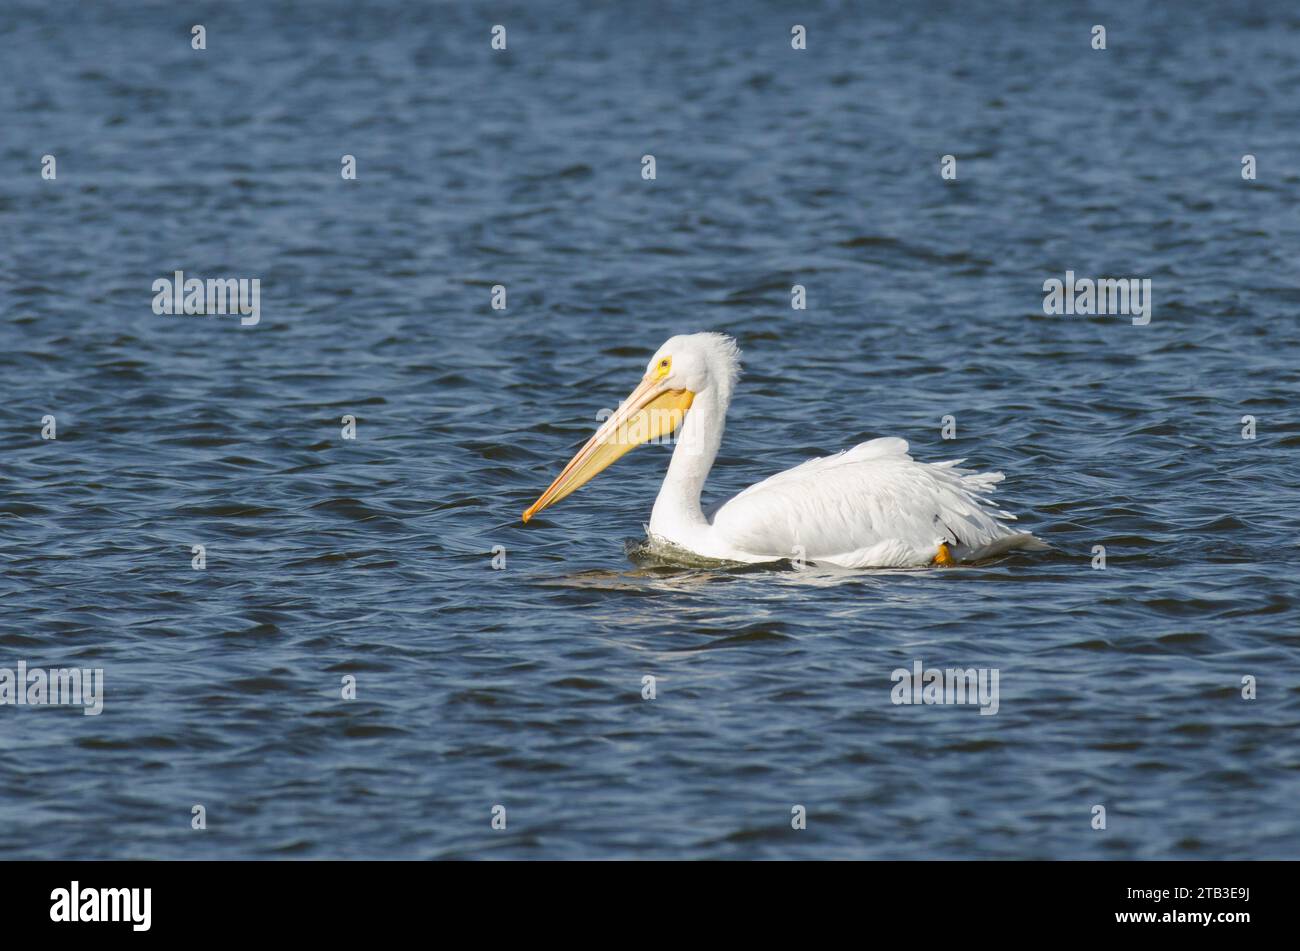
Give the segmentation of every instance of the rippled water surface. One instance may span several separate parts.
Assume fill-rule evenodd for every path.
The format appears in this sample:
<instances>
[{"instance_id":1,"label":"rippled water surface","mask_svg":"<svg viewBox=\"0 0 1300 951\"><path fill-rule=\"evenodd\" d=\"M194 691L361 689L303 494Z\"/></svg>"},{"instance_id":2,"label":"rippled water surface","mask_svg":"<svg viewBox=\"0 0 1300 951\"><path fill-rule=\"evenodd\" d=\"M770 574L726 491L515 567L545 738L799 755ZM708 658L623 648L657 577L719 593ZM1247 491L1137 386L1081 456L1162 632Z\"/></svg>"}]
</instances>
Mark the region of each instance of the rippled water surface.
<instances>
[{"instance_id":1,"label":"rippled water surface","mask_svg":"<svg viewBox=\"0 0 1300 951\"><path fill-rule=\"evenodd\" d=\"M1211 858L1300 856L1300 611L1297 607L1300 337L1300 15L1285 4L1095 5L605 4L8 3L0 16L0 665L103 667L105 711L0 706L0 853L8 857L522 857ZM672 332L733 333L746 366L706 498L713 502L774 471L882 434L908 439L917 458L1005 471L998 499L1054 548L975 567L917 571L674 568L633 558L670 450L647 446L526 527L519 517ZM1044 315L1042 282L1065 273L1153 280L1152 322ZM152 282L179 269L192 276L261 278L261 322L152 314ZM892 704L890 672L914 663L999 670L1000 710ZM808 50L790 49L791 24L808 26ZM1108 49L1089 49L1092 24L1107 25ZM958 158L958 181L939 178L942 155ZM189 48L193 23L207 26L207 50ZM808 310L791 310L792 284L807 287ZM496 23L508 28L506 52L489 48ZM57 180L40 179L43 154L57 157ZM358 179L340 178L342 155L356 156ZM792 806L807 807L807 830L791 830ZM641 179L642 155L656 156L657 180ZM507 286L507 310L489 307L495 284ZM1240 176L1245 153L1257 156L1258 180ZM193 805L206 807L207 831L191 830ZM191 568L192 545L206 545L206 570Z\"/></svg>"}]
</instances>

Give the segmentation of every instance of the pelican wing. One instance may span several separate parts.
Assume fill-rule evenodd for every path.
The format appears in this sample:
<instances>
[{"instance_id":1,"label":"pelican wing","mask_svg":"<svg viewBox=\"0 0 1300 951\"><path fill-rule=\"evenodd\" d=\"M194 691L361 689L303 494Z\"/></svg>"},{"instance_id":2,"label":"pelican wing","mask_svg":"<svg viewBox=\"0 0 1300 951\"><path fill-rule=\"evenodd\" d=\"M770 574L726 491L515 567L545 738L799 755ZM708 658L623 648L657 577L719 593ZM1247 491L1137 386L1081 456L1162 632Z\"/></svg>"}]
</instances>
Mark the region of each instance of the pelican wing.
<instances>
[{"instance_id":1,"label":"pelican wing","mask_svg":"<svg viewBox=\"0 0 1300 951\"><path fill-rule=\"evenodd\" d=\"M958 468L961 459L934 464L917 463L910 457L906 440L880 437L829 457L816 458L753 485L713 511L711 520L718 535L739 552L789 559L801 549L807 559L852 567L924 565L930 563L940 542L947 542L959 558L980 558L1015 547L1042 547L1031 534L1015 531L1004 523L1015 517L992 506L986 497L1003 478L1002 473L976 473Z\"/></svg>"}]
</instances>

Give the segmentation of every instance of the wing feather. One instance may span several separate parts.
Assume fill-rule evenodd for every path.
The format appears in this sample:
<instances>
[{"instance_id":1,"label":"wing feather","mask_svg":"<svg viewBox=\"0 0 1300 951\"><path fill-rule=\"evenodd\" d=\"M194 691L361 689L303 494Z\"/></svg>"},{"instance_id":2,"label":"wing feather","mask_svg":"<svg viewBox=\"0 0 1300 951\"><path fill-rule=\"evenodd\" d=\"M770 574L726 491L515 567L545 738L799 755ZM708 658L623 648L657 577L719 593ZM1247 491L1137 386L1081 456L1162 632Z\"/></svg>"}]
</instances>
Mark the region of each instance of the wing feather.
<instances>
[{"instance_id":1,"label":"wing feather","mask_svg":"<svg viewBox=\"0 0 1300 951\"><path fill-rule=\"evenodd\" d=\"M917 463L909 454L906 440L881 437L828 457L814 458L747 488L712 513L714 528L732 546L752 554L784 558L801 549L808 559L852 566L929 564L940 542L948 542L959 558L975 558L1037 540L1004 524L1015 517L993 506L987 497L1004 477L1000 472L978 473L959 468L960 459L936 464Z\"/></svg>"}]
</instances>

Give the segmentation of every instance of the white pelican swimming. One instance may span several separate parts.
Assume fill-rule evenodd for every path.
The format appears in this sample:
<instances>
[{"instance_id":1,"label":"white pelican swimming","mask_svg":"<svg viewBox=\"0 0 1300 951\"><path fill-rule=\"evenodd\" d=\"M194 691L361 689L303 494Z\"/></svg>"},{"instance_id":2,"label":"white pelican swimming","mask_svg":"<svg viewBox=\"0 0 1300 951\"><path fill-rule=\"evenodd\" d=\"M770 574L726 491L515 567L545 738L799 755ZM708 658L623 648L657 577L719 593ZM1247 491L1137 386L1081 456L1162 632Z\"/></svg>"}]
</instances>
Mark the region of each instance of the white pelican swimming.
<instances>
[{"instance_id":1,"label":"white pelican swimming","mask_svg":"<svg viewBox=\"0 0 1300 951\"><path fill-rule=\"evenodd\" d=\"M992 507L986 497L1003 478L1002 473L976 473L956 468L962 459L932 464L913 461L902 438L877 438L831 456L816 458L763 480L706 513L701 506L701 490L720 447L727 411L739 373L739 353L734 340L717 332L673 336L654 354L639 385L583 446L536 502L523 513L523 521L568 496L638 444L681 430L648 526L652 541L665 541L704 558L753 563L799 558L846 567L896 567L946 565L988 557L1016 548L1046 548L1033 534L1012 530L1004 521L1015 517Z\"/></svg>"}]
</instances>

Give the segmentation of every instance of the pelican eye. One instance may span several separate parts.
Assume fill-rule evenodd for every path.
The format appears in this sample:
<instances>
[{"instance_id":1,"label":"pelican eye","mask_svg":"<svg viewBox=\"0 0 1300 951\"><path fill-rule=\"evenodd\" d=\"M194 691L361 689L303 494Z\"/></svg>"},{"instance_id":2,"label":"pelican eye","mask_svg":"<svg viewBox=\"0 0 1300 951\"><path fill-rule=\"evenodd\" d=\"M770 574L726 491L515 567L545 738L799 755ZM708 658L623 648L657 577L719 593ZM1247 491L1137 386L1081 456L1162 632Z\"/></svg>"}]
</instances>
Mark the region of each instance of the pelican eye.
<instances>
[{"instance_id":1,"label":"pelican eye","mask_svg":"<svg viewBox=\"0 0 1300 951\"><path fill-rule=\"evenodd\" d=\"M656 368L656 375L659 379L665 377L671 370L671 356L666 356L659 361Z\"/></svg>"}]
</instances>

